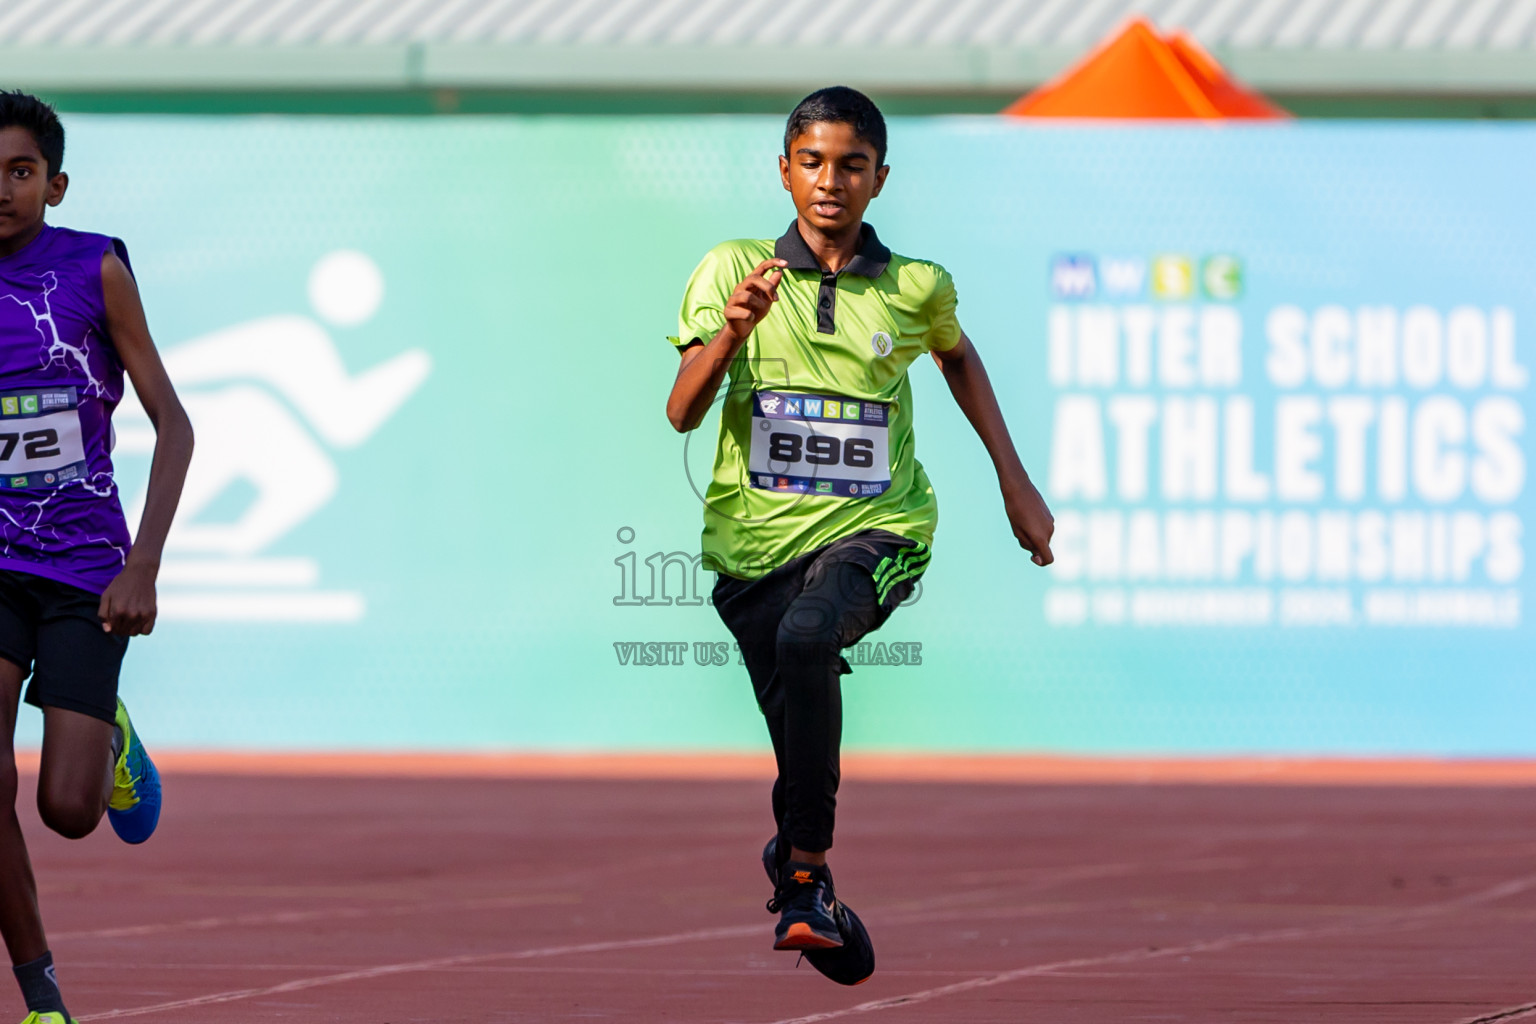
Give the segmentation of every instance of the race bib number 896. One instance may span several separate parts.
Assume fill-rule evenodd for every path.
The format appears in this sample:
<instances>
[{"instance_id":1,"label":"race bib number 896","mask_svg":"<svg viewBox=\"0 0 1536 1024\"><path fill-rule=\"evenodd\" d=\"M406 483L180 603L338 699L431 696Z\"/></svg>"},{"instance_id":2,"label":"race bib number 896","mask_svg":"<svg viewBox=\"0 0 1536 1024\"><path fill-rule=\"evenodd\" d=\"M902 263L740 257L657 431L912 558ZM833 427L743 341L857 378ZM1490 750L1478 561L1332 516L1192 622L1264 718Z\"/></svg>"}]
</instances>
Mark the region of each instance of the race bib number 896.
<instances>
[{"instance_id":1,"label":"race bib number 896","mask_svg":"<svg viewBox=\"0 0 1536 1024\"><path fill-rule=\"evenodd\" d=\"M834 396L754 391L749 467L752 487L842 497L865 497L883 494L891 486L888 439L889 408L888 404Z\"/></svg>"}]
</instances>

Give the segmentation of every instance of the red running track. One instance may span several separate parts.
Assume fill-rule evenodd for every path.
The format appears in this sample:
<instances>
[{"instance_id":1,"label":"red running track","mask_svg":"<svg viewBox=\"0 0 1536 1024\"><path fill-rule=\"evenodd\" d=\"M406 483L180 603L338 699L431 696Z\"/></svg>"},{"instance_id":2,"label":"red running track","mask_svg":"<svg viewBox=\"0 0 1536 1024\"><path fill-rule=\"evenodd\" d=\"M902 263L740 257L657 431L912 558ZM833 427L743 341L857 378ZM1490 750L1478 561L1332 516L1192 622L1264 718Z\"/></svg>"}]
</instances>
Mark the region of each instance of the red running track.
<instances>
[{"instance_id":1,"label":"red running track","mask_svg":"<svg viewBox=\"0 0 1536 1024\"><path fill-rule=\"evenodd\" d=\"M487 1022L567 1021L917 1024L921 1022L1218 1022L1452 1024L1536 1019L1536 790L1513 786L1055 785L847 782L835 865L841 895L860 911L874 936L881 968L867 985L843 990L772 948L767 885L756 858L766 832L766 785L752 782L250 777L169 773L162 831L144 848L124 848L107 829L74 844L45 832L27 806L22 808L62 983L81 1022Z\"/></svg>"}]
</instances>

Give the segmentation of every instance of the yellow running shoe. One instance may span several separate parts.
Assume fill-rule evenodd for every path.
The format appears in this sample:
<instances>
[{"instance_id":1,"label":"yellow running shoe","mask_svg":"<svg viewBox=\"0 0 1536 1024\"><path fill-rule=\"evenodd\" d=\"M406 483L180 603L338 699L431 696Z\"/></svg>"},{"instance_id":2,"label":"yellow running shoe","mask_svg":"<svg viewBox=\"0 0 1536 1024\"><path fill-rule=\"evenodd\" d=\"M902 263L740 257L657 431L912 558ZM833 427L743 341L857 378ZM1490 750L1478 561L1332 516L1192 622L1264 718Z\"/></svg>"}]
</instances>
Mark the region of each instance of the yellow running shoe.
<instances>
[{"instance_id":1,"label":"yellow running shoe","mask_svg":"<svg viewBox=\"0 0 1536 1024\"><path fill-rule=\"evenodd\" d=\"M34 1012L24 1019L20 1024L76 1024L73 1020L63 1014L55 1012L39 1013Z\"/></svg>"},{"instance_id":2,"label":"yellow running shoe","mask_svg":"<svg viewBox=\"0 0 1536 1024\"><path fill-rule=\"evenodd\" d=\"M133 844L142 843L152 835L157 824L161 806L161 788L159 775L133 727L124 704L119 697L117 703L116 724L123 734L123 746L114 768L114 787L109 801L108 818L116 834L126 842Z\"/></svg>"}]
</instances>

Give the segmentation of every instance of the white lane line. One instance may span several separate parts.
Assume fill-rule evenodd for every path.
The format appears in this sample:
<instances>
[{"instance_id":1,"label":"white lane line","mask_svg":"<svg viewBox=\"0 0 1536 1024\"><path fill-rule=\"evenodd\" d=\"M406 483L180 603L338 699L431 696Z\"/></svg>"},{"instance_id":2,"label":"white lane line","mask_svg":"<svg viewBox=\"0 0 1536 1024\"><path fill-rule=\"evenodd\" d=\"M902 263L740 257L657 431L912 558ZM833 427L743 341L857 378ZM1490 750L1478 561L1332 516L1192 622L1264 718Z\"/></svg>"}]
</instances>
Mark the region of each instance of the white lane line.
<instances>
[{"instance_id":1,"label":"white lane line","mask_svg":"<svg viewBox=\"0 0 1536 1024\"><path fill-rule=\"evenodd\" d=\"M1528 1003L1520 1006L1512 1007L1456 1022L1456 1024L1502 1024L1536 1015L1536 1003Z\"/></svg>"},{"instance_id":2,"label":"white lane line","mask_svg":"<svg viewBox=\"0 0 1536 1024\"><path fill-rule=\"evenodd\" d=\"M760 922L755 924L691 931L636 939L538 948L485 954L470 954L383 965L299 979L272 986L241 989L138 1007L115 1009L76 1017L80 1022L115 1019L165 1013L178 1010L296 992L318 987L408 973L422 972L501 960L515 960L646 948L763 934L769 926Z\"/></svg>"},{"instance_id":3,"label":"white lane line","mask_svg":"<svg viewBox=\"0 0 1536 1024\"><path fill-rule=\"evenodd\" d=\"M221 928L295 924L334 920L353 920L367 918L499 909L581 902L578 894L554 894L485 899L469 899L444 903L426 902L381 908L330 908L326 910L270 912L210 917L170 922L49 934L50 941L72 941L137 937L175 932L212 930Z\"/></svg>"},{"instance_id":4,"label":"white lane line","mask_svg":"<svg viewBox=\"0 0 1536 1024\"><path fill-rule=\"evenodd\" d=\"M1151 951L1145 947L1100 955L1039 964L835 1010L780 1020L772 1024L810 1024L912 1005L1019 980L1079 968L1131 963L1184 955L1215 952L1256 943L1293 941L1398 926L1428 924L1432 919L1465 908L1506 898L1536 886L1536 875L1509 881L1453 900L1326 925L1277 929L1262 932L1240 933Z\"/></svg>"},{"instance_id":5,"label":"white lane line","mask_svg":"<svg viewBox=\"0 0 1536 1024\"><path fill-rule=\"evenodd\" d=\"M544 879L546 892L487 898L474 897L444 902L437 893L426 893L414 902L384 906L342 907L319 910L258 912L108 928L49 933L50 941L124 938L187 931L202 931L222 928L303 923L330 920L353 920L372 917L391 917L439 913L446 909L465 911L506 909L515 907L581 902L582 896L571 888L594 883L615 873L646 871L692 861L698 857L736 851L735 845L717 845L681 855L639 857L573 870ZM308 897L309 893L300 888L295 895ZM247 895L262 896L264 891L259 889ZM186 890L195 895L208 895L198 890Z\"/></svg>"}]
</instances>

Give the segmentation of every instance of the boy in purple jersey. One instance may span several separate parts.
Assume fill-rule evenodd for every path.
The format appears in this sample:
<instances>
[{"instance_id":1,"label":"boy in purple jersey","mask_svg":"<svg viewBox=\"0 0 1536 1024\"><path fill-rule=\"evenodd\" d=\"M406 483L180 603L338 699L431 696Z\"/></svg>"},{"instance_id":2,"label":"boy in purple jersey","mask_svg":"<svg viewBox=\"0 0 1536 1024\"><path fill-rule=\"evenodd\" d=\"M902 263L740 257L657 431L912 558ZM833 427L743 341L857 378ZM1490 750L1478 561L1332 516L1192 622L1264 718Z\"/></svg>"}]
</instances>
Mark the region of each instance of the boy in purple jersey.
<instances>
[{"instance_id":1,"label":"boy in purple jersey","mask_svg":"<svg viewBox=\"0 0 1536 1024\"><path fill-rule=\"evenodd\" d=\"M59 991L38 908L35 884L15 808L18 780L12 740L23 682L31 674L25 700L43 709L44 733L37 798L42 820L60 835L78 839L92 832L106 812L117 834L132 844L148 839L159 817L160 781L117 694L119 668L130 636L151 633L156 615L155 576L192 453L193 431L153 345L122 241L45 224L45 211L63 200L69 180L61 171L65 132L52 108L31 95L0 91L0 726L0 929L30 1013L23 1024L72 1024ZM123 394L125 370L157 432L145 509L136 538L131 540L113 477L111 416Z\"/></svg>"}]
</instances>

